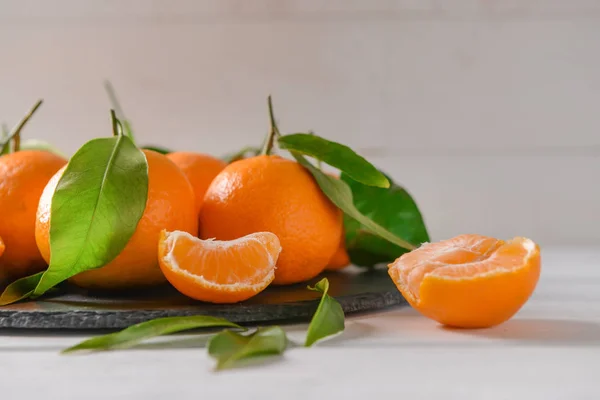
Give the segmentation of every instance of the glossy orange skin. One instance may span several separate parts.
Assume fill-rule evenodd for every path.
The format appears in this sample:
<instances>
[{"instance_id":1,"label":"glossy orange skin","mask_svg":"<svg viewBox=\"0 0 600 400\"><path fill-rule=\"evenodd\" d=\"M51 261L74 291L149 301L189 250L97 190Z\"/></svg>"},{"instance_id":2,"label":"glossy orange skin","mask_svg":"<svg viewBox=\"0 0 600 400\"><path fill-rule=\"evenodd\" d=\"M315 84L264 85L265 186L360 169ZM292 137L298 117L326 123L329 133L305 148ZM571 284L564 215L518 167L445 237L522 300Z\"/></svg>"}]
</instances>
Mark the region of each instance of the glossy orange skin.
<instances>
[{"instance_id":1,"label":"glossy orange skin","mask_svg":"<svg viewBox=\"0 0 600 400\"><path fill-rule=\"evenodd\" d=\"M331 271L336 270L340 270L350 265L350 259L346 249L345 240L345 234L342 226L342 233L341 237L340 242L336 251L328 263L326 269Z\"/></svg>"},{"instance_id":2,"label":"glossy orange skin","mask_svg":"<svg viewBox=\"0 0 600 400\"><path fill-rule=\"evenodd\" d=\"M321 191L311 174L296 162L284 159L278 156L258 156L237 161L227 166L213 181L207 191L200 214L200 235L202 239L213 238L220 240L231 240L256 232L266 231L274 233L279 239L283 249L279 257L275 274L274 284L290 284L304 281L313 278L323 271L338 247L342 226L341 220L342 214Z\"/></svg>"},{"instance_id":3,"label":"glossy orange skin","mask_svg":"<svg viewBox=\"0 0 600 400\"><path fill-rule=\"evenodd\" d=\"M44 270L47 266L36 245L35 238L35 231L36 211L40 197L45 186L54 174L67 163L65 159L49 152L28 150L16 152L0 157L0 234L6 247L4 254L0 260L0 286L22 277Z\"/></svg>"},{"instance_id":4,"label":"glossy orange skin","mask_svg":"<svg viewBox=\"0 0 600 400\"><path fill-rule=\"evenodd\" d=\"M462 235L437 243L427 244L409 253L405 254L392 263L388 271L390 276L407 301L422 314L445 325L461 328L485 328L497 325L511 318L526 302L534 291L540 275L540 248L526 238L516 238L508 242L479 235ZM533 244L532 253L527 257L521 243L525 240ZM445 272L436 273L444 268Z\"/></svg>"},{"instance_id":5,"label":"glossy orange skin","mask_svg":"<svg viewBox=\"0 0 600 400\"><path fill-rule=\"evenodd\" d=\"M212 156L205 154L189 152L173 152L166 156L177 165L188 179L192 185L196 197L197 209L199 213L206 192L212 180L228 165L225 162Z\"/></svg>"},{"instance_id":6,"label":"glossy orange skin","mask_svg":"<svg viewBox=\"0 0 600 400\"><path fill-rule=\"evenodd\" d=\"M149 286L165 283L166 279L159 268L157 250L157 246L160 234L163 229L184 231L195 235L197 231L196 204L193 190L188 180L175 164L162 154L148 150L144 150L149 165L149 190L146 208L134 234L123 251L112 262L101 268L80 273L69 280L82 288L109 290L116 290ZM61 169L50 181L45 189L39 204L35 234L36 242L43 257L48 263L50 260L49 229L51 202L52 196L63 171Z\"/></svg>"},{"instance_id":7,"label":"glossy orange skin","mask_svg":"<svg viewBox=\"0 0 600 400\"><path fill-rule=\"evenodd\" d=\"M0 257L1 257L5 250L5 246L3 241L1 237L0 238Z\"/></svg>"}]
</instances>

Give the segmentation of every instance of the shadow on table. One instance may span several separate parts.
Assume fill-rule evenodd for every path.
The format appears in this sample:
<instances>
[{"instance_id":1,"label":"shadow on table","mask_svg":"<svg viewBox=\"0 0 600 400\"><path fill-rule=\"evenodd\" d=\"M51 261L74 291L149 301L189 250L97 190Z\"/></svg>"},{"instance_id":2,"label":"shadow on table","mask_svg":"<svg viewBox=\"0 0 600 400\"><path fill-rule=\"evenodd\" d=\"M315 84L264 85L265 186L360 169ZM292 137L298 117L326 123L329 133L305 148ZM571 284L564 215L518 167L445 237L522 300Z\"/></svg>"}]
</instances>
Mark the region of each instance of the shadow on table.
<instances>
[{"instance_id":1,"label":"shadow on table","mask_svg":"<svg viewBox=\"0 0 600 400\"><path fill-rule=\"evenodd\" d=\"M515 319L493 328L486 329L472 330L443 327L441 329L475 337L502 340L530 345L555 345L559 346L566 345L585 346L600 345L600 324L588 321L543 319Z\"/></svg>"}]
</instances>

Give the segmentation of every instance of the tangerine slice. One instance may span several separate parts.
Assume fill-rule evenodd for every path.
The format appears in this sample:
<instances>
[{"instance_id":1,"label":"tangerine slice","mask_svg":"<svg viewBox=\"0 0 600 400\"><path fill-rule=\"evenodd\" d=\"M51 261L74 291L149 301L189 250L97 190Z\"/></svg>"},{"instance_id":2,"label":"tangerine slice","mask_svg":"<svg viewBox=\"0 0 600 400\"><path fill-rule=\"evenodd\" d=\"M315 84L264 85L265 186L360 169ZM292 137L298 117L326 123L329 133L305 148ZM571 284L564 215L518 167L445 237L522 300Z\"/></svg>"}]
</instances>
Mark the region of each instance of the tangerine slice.
<instances>
[{"instance_id":1,"label":"tangerine slice","mask_svg":"<svg viewBox=\"0 0 600 400\"><path fill-rule=\"evenodd\" d=\"M402 294L411 305L422 314L443 324L455 327L468 328L482 328L497 325L511 318L527 301L535 289L540 273L540 247L528 238L517 237L507 242L486 236L466 234L436 243L427 243L412 252L405 254L389 265L388 273Z\"/></svg>"},{"instance_id":2,"label":"tangerine slice","mask_svg":"<svg viewBox=\"0 0 600 400\"><path fill-rule=\"evenodd\" d=\"M189 297L206 302L219 303L233 303L245 300L264 290L274 280L276 263L282 248L278 236L269 232L257 232L231 241L202 240L182 231L167 232L163 230L160 235L158 252L160 268L169 282L179 291Z\"/></svg>"}]
</instances>

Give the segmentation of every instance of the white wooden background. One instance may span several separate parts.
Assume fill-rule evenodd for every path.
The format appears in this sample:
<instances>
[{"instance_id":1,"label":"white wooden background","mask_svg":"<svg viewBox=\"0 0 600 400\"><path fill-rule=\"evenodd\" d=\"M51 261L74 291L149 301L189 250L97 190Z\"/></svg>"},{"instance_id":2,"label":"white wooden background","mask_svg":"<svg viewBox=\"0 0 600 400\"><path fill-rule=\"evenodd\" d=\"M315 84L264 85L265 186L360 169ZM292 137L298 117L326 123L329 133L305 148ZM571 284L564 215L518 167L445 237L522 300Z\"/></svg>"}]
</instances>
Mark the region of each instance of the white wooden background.
<instances>
[{"instance_id":1,"label":"white wooden background","mask_svg":"<svg viewBox=\"0 0 600 400\"><path fill-rule=\"evenodd\" d=\"M260 143L267 129L266 96L272 92L281 126L285 131L313 130L319 134L351 145L406 186L418 200L435 240L469 231L504 237L524 234L544 244L599 244L600 231L600 1L586 0L165 0L0 0L0 119L13 124L39 96L47 102L27 131L28 136L51 140L70 154L91 137L110 134L107 102L102 85L104 78L112 80L142 142L220 154L244 145Z\"/></svg>"}]
</instances>

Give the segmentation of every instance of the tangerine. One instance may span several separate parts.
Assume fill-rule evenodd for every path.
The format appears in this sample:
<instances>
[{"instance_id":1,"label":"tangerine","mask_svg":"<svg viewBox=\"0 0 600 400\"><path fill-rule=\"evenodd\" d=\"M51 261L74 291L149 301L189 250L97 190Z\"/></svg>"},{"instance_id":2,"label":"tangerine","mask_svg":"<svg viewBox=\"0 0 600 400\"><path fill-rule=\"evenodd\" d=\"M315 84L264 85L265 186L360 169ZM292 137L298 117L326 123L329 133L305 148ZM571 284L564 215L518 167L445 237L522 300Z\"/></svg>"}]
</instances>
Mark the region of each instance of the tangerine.
<instances>
[{"instance_id":1,"label":"tangerine","mask_svg":"<svg viewBox=\"0 0 600 400\"><path fill-rule=\"evenodd\" d=\"M223 170L228 165L223 161L210 155L190 152L172 152L166 156L177 165L181 169L192 185L196 197L197 209L199 211L203 202L205 194L210 184L217 174Z\"/></svg>"},{"instance_id":2,"label":"tangerine","mask_svg":"<svg viewBox=\"0 0 600 400\"><path fill-rule=\"evenodd\" d=\"M231 241L201 240L187 233L178 231L172 232L162 231L159 243L158 256L161 269L168 280L177 290L191 298L203 301L217 303L233 303L245 300L264 290L274 280L276 263L282 247L277 236L269 232L258 232Z\"/></svg>"},{"instance_id":3,"label":"tangerine","mask_svg":"<svg viewBox=\"0 0 600 400\"><path fill-rule=\"evenodd\" d=\"M36 244L35 235L36 212L42 191L52 176L67 163L65 159L47 151L25 150L4 155L0 157L0 235L3 239L6 249L0 261L0 286L15 280L44 270L47 266Z\"/></svg>"},{"instance_id":4,"label":"tangerine","mask_svg":"<svg viewBox=\"0 0 600 400\"><path fill-rule=\"evenodd\" d=\"M519 237L506 241L479 235L468 234L435 243L428 243L409 253L404 254L389 266L389 274L402 294L413 307L424 315L446 325L463 328L483 328L497 325L511 318L523 305L533 293L540 274L540 248L530 239Z\"/></svg>"},{"instance_id":5,"label":"tangerine","mask_svg":"<svg viewBox=\"0 0 600 400\"><path fill-rule=\"evenodd\" d=\"M345 233L342 225L342 233L340 241L338 247L336 251L330 260L325 270L340 270L350 265L350 259L346 248L345 239Z\"/></svg>"},{"instance_id":6,"label":"tangerine","mask_svg":"<svg viewBox=\"0 0 600 400\"><path fill-rule=\"evenodd\" d=\"M180 230L194 234L197 232L197 219L195 198L191 185L181 170L165 156L150 150L144 150L148 164L148 197L146 207L133 235L122 252L111 262L100 268L83 272L70 278L71 282L83 288L110 290L149 286L160 284L166 281L159 267L156 247L162 229ZM50 248L49 237L51 210L51 200L59 180L63 172L63 168L52 178L44 190L39 204L35 229L35 238L40 251L46 262L50 262Z\"/></svg>"},{"instance_id":7,"label":"tangerine","mask_svg":"<svg viewBox=\"0 0 600 400\"><path fill-rule=\"evenodd\" d=\"M338 247L342 228L342 213L323 193L309 171L296 162L279 157L263 155L244 159L231 163L213 180L206 193L203 206L200 212L200 237L204 239L215 238L221 240L232 240L251 233L265 231L274 233L280 240L282 248L275 273L274 284L290 284L304 281L313 278L323 271Z\"/></svg>"}]
</instances>

